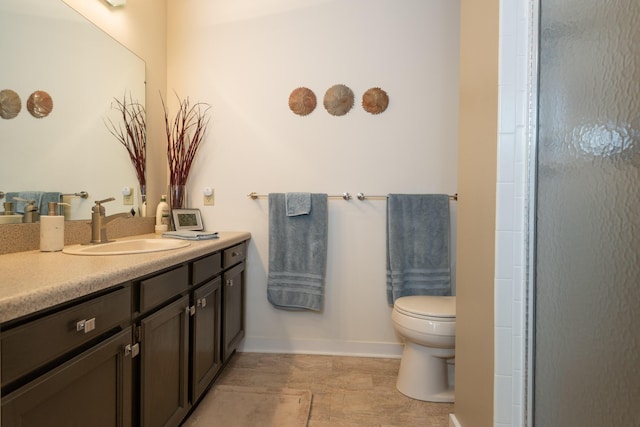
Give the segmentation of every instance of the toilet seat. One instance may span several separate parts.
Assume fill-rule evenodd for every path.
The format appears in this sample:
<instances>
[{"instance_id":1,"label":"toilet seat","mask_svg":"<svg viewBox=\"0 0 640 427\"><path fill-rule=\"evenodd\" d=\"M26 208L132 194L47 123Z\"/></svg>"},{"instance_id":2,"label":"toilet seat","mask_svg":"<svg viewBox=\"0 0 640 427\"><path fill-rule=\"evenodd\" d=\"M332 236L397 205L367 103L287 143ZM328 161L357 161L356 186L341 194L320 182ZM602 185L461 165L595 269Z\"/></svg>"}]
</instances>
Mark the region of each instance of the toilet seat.
<instances>
[{"instance_id":1,"label":"toilet seat","mask_svg":"<svg viewBox=\"0 0 640 427\"><path fill-rule=\"evenodd\" d=\"M444 322L455 322L456 318L456 311L455 296L409 296L397 298L394 304L394 309L401 314L415 318Z\"/></svg>"}]
</instances>

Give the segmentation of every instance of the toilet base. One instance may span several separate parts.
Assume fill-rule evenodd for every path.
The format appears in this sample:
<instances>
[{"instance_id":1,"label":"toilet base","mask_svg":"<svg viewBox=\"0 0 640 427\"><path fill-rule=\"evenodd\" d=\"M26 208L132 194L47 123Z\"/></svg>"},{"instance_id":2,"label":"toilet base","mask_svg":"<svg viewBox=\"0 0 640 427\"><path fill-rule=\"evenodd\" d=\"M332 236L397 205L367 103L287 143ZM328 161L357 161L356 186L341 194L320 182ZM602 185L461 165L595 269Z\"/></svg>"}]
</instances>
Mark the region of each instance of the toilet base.
<instances>
[{"instance_id":1,"label":"toilet base","mask_svg":"<svg viewBox=\"0 0 640 427\"><path fill-rule=\"evenodd\" d=\"M449 385L448 360L453 358L455 354L454 349L431 348L406 341L404 348L396 385L398 391L411 398L423 401L454 403L454 388Z\"/></svg>"}]
</instances>

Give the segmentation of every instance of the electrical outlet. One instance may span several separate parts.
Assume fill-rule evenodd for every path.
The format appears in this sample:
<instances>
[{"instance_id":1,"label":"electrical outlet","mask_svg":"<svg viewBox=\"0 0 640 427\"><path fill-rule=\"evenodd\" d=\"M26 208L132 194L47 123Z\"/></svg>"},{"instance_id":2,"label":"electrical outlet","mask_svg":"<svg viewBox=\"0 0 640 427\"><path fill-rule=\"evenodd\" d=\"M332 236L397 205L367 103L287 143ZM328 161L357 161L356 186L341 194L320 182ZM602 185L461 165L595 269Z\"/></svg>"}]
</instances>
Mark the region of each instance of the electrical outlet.
<instances>
[{"instance_id":1,"label":"electrical outlet","mask_svg":"<svg viewBox=\"0 0 640 427\"><path fill-rule=\"evenodd\" d=\"M207 187L204 192L204 197L203 202L205 206L213 206L215 202L215 196L214 189Z\"/></svg>"}]
</instances>

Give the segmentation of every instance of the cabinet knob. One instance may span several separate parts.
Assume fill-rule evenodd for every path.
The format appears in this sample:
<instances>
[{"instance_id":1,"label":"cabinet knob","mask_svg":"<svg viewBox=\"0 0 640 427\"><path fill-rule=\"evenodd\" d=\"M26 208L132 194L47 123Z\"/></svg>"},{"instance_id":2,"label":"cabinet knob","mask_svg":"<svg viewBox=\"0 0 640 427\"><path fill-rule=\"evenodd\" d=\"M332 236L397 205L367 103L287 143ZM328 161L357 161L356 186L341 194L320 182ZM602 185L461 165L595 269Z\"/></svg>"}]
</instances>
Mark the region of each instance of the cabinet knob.
<instances>
[{"instance_id":1,"label":"cabinet knob","mask_svg":"<svg viewBox=\"0 0 640 427\"><path fill-rule=\"evenodd\" d=\"M133 345L130 344L125 346L124 349L124 355L127 356L131 355L132 358L135 358L139 353L139 343L137 343Z\"/></svg>"},{"instance_id":2,"label":"cabinet knob","mask_svg":"<svg viewBox=\"0 0 640 427\"><path fill-rule=\"evenodd\" d=\"M76 323L76 331L79 332L87 333L95 329L95 325L96 319L94 318L90 318L92 319L85 319L81 320Z\"/></svg>"}]
</instances>

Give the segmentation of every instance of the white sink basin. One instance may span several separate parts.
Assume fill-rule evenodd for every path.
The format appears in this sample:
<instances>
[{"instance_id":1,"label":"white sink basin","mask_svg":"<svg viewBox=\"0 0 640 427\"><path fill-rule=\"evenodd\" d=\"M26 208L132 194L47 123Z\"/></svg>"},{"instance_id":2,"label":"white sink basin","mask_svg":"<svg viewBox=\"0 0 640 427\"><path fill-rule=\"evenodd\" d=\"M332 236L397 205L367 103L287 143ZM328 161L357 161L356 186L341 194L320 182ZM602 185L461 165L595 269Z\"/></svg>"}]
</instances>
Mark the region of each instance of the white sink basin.
<instances>
[{"instance_id":1,"label":"white sink basin","mask_svg":"<svg viewBox=\"0 0 640 427\"><path fill-rule=\"evenodd\" d=\"M141 239L116 241L102 244L76 245L63 248L63 252L67 254L76 255L96 256L105 255L117 255L134 254L154 252L170 250L187 247L190 243L182 240L158 238L159 239Z\"/></svg>"}]
</instances>

